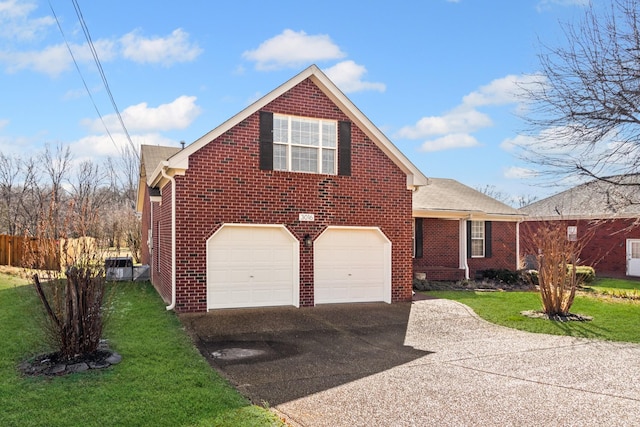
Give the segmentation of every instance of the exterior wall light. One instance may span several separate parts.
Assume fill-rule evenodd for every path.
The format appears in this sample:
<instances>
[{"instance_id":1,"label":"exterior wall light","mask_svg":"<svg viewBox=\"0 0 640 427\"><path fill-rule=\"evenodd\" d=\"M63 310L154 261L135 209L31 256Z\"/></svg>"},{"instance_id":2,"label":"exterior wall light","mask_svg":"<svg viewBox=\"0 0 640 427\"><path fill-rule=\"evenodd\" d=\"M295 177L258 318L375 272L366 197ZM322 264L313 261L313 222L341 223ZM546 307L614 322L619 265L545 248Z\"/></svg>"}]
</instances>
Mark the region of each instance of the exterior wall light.
<instances>
[{"instance_id":1,"label":"exterior wall light","mask_svg":"<svg viewBox=\"0 0 640 427\"><path fill-rule=\"evenodd\" d=\"M309 234L305 234L303 240L304 238L304 244L306 247L310 247L313 245L313 241L310 235Z\"/></svg>"}]
</instances>

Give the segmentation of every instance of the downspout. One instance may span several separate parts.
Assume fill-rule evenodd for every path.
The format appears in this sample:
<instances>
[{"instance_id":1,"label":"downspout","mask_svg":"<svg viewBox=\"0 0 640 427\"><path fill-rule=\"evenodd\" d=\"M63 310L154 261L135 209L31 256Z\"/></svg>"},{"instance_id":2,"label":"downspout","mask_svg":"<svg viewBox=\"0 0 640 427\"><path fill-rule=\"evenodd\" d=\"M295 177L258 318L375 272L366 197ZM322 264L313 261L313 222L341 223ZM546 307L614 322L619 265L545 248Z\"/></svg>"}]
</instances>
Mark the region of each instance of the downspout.
<instances>
[{"instance_id":1,"label":"downspout","mask_svg":"<svg viewBox=\"0 0 640 427\"><path fill-rule=\"evenodd\" d=\"M471 220L471 215L469 215L460 221L461 232L460 234L462 237L461 246L462 250L461 251L460 256L463 261L463 266L465 273L465 280L469 280L469 269L467 257L468 250L467 245L468 240L467 231L467 221Z\"/></svg>"},{"instance_id":2,"label":"downspout","mask_svg":"<svg viewBox=\"0 0 640 427\"><path fill-rule=\"evenodd\" d=\"M169 306L166 306L166 310L174 310L176 303L176 190L176 186L175 179L166 173L166 169L169 165L165 161L161 170L162 176L170 181L172 186L171 217L171 242L172 246L171 257L171 267L172 271L171 276L171 302Z\"/></svg>"},{"instance_id":3,"label":"downspout","mask_svg":"<svg viewBox=\"0 0 640 427\"><path fill-rule=\"evenodd\" d=\"M520 253L520 225L522 221L517 221L516 224L516 270L518 270L522 267L520 264L520 258L521 260Z\"/></svg>"}]
</instances>

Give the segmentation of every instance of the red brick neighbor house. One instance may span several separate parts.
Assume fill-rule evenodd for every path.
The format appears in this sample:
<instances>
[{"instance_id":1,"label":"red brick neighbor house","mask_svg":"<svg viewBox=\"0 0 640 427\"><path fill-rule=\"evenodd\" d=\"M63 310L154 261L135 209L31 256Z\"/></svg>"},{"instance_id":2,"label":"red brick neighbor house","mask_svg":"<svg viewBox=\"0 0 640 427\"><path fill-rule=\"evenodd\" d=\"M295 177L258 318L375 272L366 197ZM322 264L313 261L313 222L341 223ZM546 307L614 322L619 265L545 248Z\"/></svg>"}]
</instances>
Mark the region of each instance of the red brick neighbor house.
<instances>
[{"instance_id":1,"label":"red brick neighbor house","mask_svg":"<svg viewBox=\"0 0 640 427\"><path fill-rule=\"evenodd\" d=\"M350 101L316 66L311 66L194 142L182 149L152 146L142 146L137 210L142 213L143 262L150 266L152 283L171 309L187 312L224 308L289 305L312 306L316 304L379 301L390 303L410 300L412 292L412 194L415 189L427 183L427 179Z\"/></svg>"},{"instance_id":2,"label":"red brick neighbor house","mask_svg":"<svg viewBox=\"0 0 640 427\"><path fill-rule=\"evenodd\" d=\"M413 194L413 210L415 235L413 267L415 278L437 281L454 281L473 278L482 270L495 269L517 270L519 266L518 253L518 241L519 223L523 218L523 213L480 192L451 179L429 178L427 184L418 188Z\"/></svg>"},{"instance_id":3,"label":"red brick neighbor house","mask_svg":"<svg viewBox=\"0 0 640 427\"><path fill-rule=\"evenodd\" d=\"M640 227L638 227L640 218L640 175L621 175L593 181L580 185L522 208L527 217L521 228L521 247L526 248L526 242L539 226L548 222L558 223L567 228L567 238L579 239L586 236L587 240L580 255L580 264L594 266L597 276L608 277L640 277Z\"/></svg>"}]
</instances>

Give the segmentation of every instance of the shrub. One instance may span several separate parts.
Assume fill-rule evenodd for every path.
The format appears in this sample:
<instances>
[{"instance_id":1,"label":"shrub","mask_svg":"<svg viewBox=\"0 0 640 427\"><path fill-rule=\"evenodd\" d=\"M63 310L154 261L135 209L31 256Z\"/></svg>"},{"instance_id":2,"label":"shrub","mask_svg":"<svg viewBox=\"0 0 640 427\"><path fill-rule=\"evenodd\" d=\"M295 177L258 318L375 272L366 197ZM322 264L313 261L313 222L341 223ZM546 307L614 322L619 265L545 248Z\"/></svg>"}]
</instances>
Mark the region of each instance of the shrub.
<instances>
[{"instance_id":1,"label":"shrub","mask_svg":"<svg viewBox=\"0 0 640 427\"><path fill-rule=\"evenodd\" d=\"M591 237L591 233L586 233L579 239L568 239L566 227L563 223L555 222L548 222L540 224L528 234L528 238L524 242L524 252L530 254L535 254L535 264L538 268L537 275L537 280L540 293L543 311L550 317L560 315L567 316L575 298L576 289L591 275L591 270L581 270L582 274L578 274L575 266L582 250Z\"/></svg>"},{"instance_id":2,"label":"shrub","mask_svg":"<svg viewBox=\"0 0 640 427\"><path fill-rule=\"evenodd\" d=\"M595 280L596 276L595 269L590 266L576 266L576 275L580 283L591 283ZM572 265L567 265L568 273L569 275Z\"/></svg>"},{"instance_id":3,"label":"shrub","mask_svg":"<svg viewBox=\"0 0 640 427\"><path fill-rule=\"evenodd\" d=\"M42 258L59 251L60 263L64 270L53 270L39 271L31 276L35 288L45 313L45 332L50 345L55 347L60 358L66 361L89 355L97 351L103 330L106 313L106 302L105 273L101 254L97 251L96 238L89 238L89 232L98 220L97 212L84 207L77 212L68 214L63 223L56 223L53 214L57 205L52 204L48 212L43 212L42 219L36 231L36 243L28 249L27 258L32 268L42 265ZM54 237L61 239L63 243L59 246ZM70 240L69 236L77 237Z\"/></svg>"},{"instance_id":4,"label":"shrub","mask_svg":"<svg viewBox=\"0 0 640 427\"><path fill-rule=\"evenodd\" d=\"M507 269L487 269L479 272L482 279L495 280L503 283L510 284L514 284L518 283L521 279L520 273L516 271L512 271Z\"/></svg>"}]
</instances>

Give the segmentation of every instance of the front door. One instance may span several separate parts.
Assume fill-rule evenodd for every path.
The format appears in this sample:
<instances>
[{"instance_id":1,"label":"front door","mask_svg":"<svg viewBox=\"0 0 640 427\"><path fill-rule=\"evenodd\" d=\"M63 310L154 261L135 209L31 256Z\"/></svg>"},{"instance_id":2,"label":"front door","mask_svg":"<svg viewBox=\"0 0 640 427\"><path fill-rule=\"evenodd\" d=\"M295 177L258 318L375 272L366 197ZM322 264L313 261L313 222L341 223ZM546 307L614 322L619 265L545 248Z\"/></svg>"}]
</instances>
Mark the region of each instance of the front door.
<instances>
[{"instance_id":1,"label":"front door","mask_svg":"<svg viewBox=\"0 0 640 427\"><path fill-rule=\"evenodd\" d=\"M632 276L640 276L640 239L627 239L627 275Z\"/></svg>"}]
</instances>

